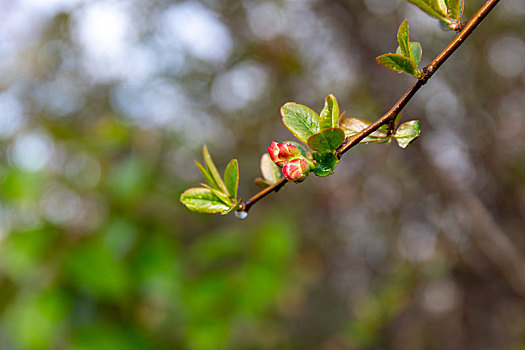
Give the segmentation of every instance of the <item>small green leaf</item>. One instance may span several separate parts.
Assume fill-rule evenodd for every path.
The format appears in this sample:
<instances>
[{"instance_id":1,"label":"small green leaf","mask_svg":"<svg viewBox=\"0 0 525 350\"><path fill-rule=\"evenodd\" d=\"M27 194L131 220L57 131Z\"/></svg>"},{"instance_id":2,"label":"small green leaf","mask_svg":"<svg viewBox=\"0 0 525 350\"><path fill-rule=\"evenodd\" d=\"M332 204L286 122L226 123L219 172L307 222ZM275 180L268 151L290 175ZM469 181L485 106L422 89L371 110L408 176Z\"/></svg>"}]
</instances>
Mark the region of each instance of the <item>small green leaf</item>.
<instances>
[{"instance_id":1,"label":"small green leaf","mask_svg":"<svg viewBox=\"0 0 525 350\"><path fill-rule=\"evenodd\" d=\"M372 124L371 122L360 118L348 117L350 118L345 118L340 122L340 126L342 127L345 132L345 137L352 137L368 127ZM388 142L389 138L385 132L380 130L376 130L366 137L360 143L368 142L383 143Z\"/></svg>"},{"instance_id":2,"label":"small green leaf","mask_svg":"<svg viewBox=\"0 0 525 350\"><path fill-rule=\"evenodd\" d=\"M415 140L419 137L420 133L419 124L419 120L415 120L407 122L401 124L393 136L397 141L400 148L405 148Z\"/></svg>"},{"instance_id":3,"label":"small green leaf","mask_svg":"<svg viewBox=\"0 0 525 350\"><path fill-rule=\"evenodd\" d=\"M448 16L458 21L460 20L463 14L464 2L464 0L448 0L447 8L448 10Z\"/></svg>"},{"instance_id":4,"label":"small green leaf","mask_svg":"<svg viewBox=\"0 0 525 350\"><path fill-rule=\"evenodd\" d=\"M181 203L185 205L189 209L196 212L205 213L218 213L226 211L230 209L230 206L225 205L212 191L206 188L202 188L191 188L187 190L181 194L180 199Z\"/></svg>"},{"instance_id":5,"label":"small green leaf","mask_svg":"<svg viewBox=\"0 0 525 350\"><path fill-rule=\"evenodd\" d=\"M317 176L324 177L332 174L339 161L335 155L331 153L323 152L313 152L313 157L315 161L315 168L312 170Z\"/></svg>"},{"instance_id":6,"label":"small green leaf","mask_svg":"<svg viewBox=\"0 0 525 350\"><path fill-rule=\"evenodd\" d=\"M204 188L208 189L213 192L213 194L219 198L223 203L229 207L229 206L233 205L233 201L232 200L227 193L224 193L219 190L214 189L207 185L201 183L201 184Z\"/></svg>"},{"instance_id":7,"label":"small green leaf","mask_svg":"<svg viewBox=\"0 0 525 350\"><path fill-rule=\"evenodd\" d=\"M339 118L339 106L337 101L334 95L330 94L330 95L326 96L324 108L321 112L320 117L320 129L322 130L330 128L334 128L337 127L337 123Z\"/></svg>"},{"instance_id":8,"label":"small green leaf","mask_svg":"<svg viewBox=\"0 0 525 350\"><path fill-rule=\"evenodd\" d=\"M217 189L224 193L228 193L228 191L209 153L206 145L204 145L203 148L203 154L206 166L207 166L208 171L211 175L213 178L216 185L216 189Z\"/></svg>"},{"instance_id":9,"label":"small green leaf","mask_svg":"<svg viewBox=\"0 0 525 350\"><path fill-rule=\"evenodd\" d=\"M239 174L238 161L233 158L227 166L224 173L224 179L225 185L231 198L236 202L239 182Z\"/></svg>"},{"instance_id":10,"label":"small green leaf","mask_svg":"<svg viewBox=\"0 0 525 350\"><path fill-rule=\"evenodd\" d=\"M322 152L331 152L337 149L341 145L345 138L345 133L343 129L339 128L328 128L330 129L325 129L313 135L308 138L308 145L311 149Z\"/></svg>"},{"instance_id":11,"label":"small green leaf","mask_svg":"<svg viewBox=\"0 0 525 350\"><path fill-rule=\"evenodd\" d=\"M197 161L195 161L195 163L199 170L211 187L216 188L214 189L219 189L214 179L207 169L201 164Z\"/></svg>"},{"instance_id":12,"label":"small green leaf","mask_svg":"<svg viewBox=\"0 0 525 350\"><path fill-rule=\"evenodd\" d=\"M418 42L410 42L410 48L413 58L414 62L416 63L416 67L419 66L420 60L421 62L422 52L422 48L420 43Z\"/></svg>"},{"instance_id":13,"label":"small green leaf","mask_svg":"<svg viewBox=\"0 0 525 350\"><path fill-rule=\"evenodd\" d=\"M281 109L281 113L283 122L290 132L301 141L307 143L307 138L319 131L319 116L313 110L306 106L291 102L284 105Z\"/></svg>"},{"instance_id":14,"label":"small green leaf","mask_svg":"<svg viewBox=\"0 0 525 350\"><path fill-rule=\"evenodd\" d=\"M439 10L439 12L447 15L448 17L448 10L447 1L449 0L436 0L437 6Z\"/></svg>"},{"instance_id":15,"label":"small green leaf","mask_svg":"<svg viewBox=\"0 0 525 350\"><path fill-rule=\"evenodd\" d=\"M417 78L420 78L420 73L414 61L408 58L398 54L385 54L376 58L377 62L382 65L388 68L397 72L410 74Z\"/></svg>"},{"instance_id":16,"label":"small green leaf","mask_svg":"<svg viewBox=\"0 0 525 350\"><path fill-rule=\"evenodd\" d=\"M410 42L410 46L411 54L413 55L415 64L416 64L416 67L419 66L420 60L421 60L422 52L421 44L417 42ZM401 55L401 50L399 46L396 51L396 54Z\"/></svg>"},{"instance_id":17,"label":"small green leaf","mask_svg":"<svg viewBox=\"0 0 525 350\"><path fill-rule=\"evenodd\" d=\"M450 19L447 17L447 13L441 10L439 5L436 0L406 0L417 6L426 13L431 16L439 19L445 22L450 23Z\"/></svg>"},{"instance_id":18,"label":"small green leaf","mask_svg":"<svg viewBox=\"0 0 525 350\"><path fill-rule=\"evenodd\" d=\"M405 19L400 26L398 31L397 38L398 43L400 52L400 54L408 58L413 59L410 48L409 43L409 35L408 20Z\"/></svg>"},{"instance_id":19,"label":"small green leaf","mask_svg":"<svg viewBox=\"0 0 525 350\"><path fill-rule=\"evenodd\" d=\"M264 153L261 158L260 163L260 167L263 178L264 179L260 179L269 185L270 185L278 181L282 176L280 168L272 161L268 153Z\"/></svg>"}]
</instances>

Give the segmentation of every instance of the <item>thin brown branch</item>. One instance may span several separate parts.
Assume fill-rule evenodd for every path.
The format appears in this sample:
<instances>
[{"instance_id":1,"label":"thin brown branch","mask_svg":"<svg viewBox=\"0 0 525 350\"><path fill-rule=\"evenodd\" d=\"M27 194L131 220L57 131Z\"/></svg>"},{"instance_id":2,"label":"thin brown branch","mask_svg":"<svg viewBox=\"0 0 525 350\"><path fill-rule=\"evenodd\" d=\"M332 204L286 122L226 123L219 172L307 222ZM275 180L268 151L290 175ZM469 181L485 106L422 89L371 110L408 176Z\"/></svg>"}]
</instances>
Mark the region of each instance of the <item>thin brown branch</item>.
<instances>
[{"instance_id":1,"label":"thin brown branch","mask_svg":"<svg viewBox=\"0 0 525 350\"><path fill-rule=\"evenodd\" d=\"M278 181L270 186L264 189L252 197L248 200L243 202L240 206L238 210L241 211L246 211L246 212L257 202L269 194L273 192L276 192L284 186L288 181L283 177Z\"/></svg>"},{"instance_id":2,"label":"thin brown branch","mask_svg":"<svg viewBox=\"0 0 525 350\"><path fill-rule=\"evenodd\" d=\"M338 159L345 153L369 135L384 125L391 123L422 86L424 85L449 57L463 44L465 40L485 18L500 0L487 0L483 6L476 12L464 26L461 31L434 60L423 69L423 78L416 81L394 105L390 110L375 122L368 127L352 137L346 139L342 146L336 152ZM239 210L247 211L257 202L272 192L276 192L286 184L287 180L283 178L279 181L271 186L266 188L241 204Z\"/></svg>"}]
</instances>

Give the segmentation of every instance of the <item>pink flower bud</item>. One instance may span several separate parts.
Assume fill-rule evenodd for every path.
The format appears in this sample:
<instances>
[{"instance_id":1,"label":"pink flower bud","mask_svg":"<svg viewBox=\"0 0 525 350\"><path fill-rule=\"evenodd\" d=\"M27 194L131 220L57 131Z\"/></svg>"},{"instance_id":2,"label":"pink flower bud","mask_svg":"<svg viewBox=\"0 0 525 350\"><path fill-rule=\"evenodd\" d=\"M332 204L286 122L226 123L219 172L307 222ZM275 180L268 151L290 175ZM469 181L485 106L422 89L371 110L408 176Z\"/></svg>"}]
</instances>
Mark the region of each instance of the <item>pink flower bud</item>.
<instances>
[{"instance_id":1,"label":"pink flower bud","mask_svg":"<svg viewBox=\"0 0 525 350\"><path fill-rule=\"evenodd\" d=\"M268 151L271 158L274 163L280 167L284 166L286 162L298 157L303 157L300 151L297 147L293 145L288 142L282 143L272 142L272 144L268 147Z\"/></svg>"},{"instance_id":2,"label":"pink flower bud","mask_svg":"<svg viewBox=\"0 0 525 350\"><path fill-rule=\"evenodd\" d=\"M294 182L298 183L303 181L307 176L310 171L311 167L310 163L304 158L297 158L285 163L283 170L283 174L288 181Z\"/></svg>"}]
</instances>

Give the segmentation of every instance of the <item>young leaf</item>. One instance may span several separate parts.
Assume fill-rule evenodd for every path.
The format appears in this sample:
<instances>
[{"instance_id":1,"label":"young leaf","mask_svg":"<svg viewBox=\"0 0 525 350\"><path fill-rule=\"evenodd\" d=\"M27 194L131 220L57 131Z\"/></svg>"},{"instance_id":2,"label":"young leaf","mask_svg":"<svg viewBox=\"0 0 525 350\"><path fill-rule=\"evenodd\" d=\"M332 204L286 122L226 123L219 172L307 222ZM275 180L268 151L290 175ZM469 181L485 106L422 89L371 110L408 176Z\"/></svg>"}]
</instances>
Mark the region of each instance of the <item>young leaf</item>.
<instances>
[{"instance_id":1,"label":"young leaf","mask_svg":"<svg viewBox=\"0 0 525 350\"><path fill-rule=\"evenodd\" d=\"M339 108L338 103L334 95L330 94L331 95L326 96L324 108L321 112L320 117L320 130L337 127L337 123L339 118Z\"/></svg>"},{"instance_id":2,"label":"young leaf","mask_svg":"<svg viewBox=\"0 0 525 350\"><path fill-rule=\"evenodd\" d=\"M460 20L463 14L464 0L448 0L448 16L458 21Z\"/></svg>"},{"instance_id":3,"label":"young leaf","mask_svg":"<svg viewBox=\"0 0 525 350\"><path fill-rule=\"evenodd\" d=\"M214 181L217 186L216 188L222 192L224 193L228 193L228 191L215 165L213 162L206 145L204 145L203 148L203 154L206 166L207 166L208 171L211 175L213 177Z\"/></svg>"},{"instance_id":4,"label":"young leaf","mask_svg":"<svg viewBox=\"0 0 525 350\"><path fill-rule=\"evenodd\" d=\"M205 213L220 213L226 211L230 209L230 207L226 205L210 190L206 188L202 188L191 188L187 190L181 194L180 199L181 203L185 205L189 209L196 212Z\"/></svg>"},{"instance_id":5,"label":"young leaf","mask_svg":"<svg viewBox=\"0 0 525 350\"><path fill-rule=\"evenodd\" d=\"M422 56L422 48L420 43L418 42L410 42L410 50L414 61L416 65L416 67L419 66L420 61Z\"/></svg>"},{"instance_id":6,"label":"young leaf","mask_svg":"<svg viewBox=\"0 0 525 350\"><path fill-rule=\"evenodd\" d=\"M260 167L263 178L266 182L270 185L278 181L282 176L281 170L271 159L268 153L264 153L261 158L260 163Z\"/></svg>"},{"instance_id":7,"label":"young leaf","mask_svg":"<svg viewBox=\"0 0 525 350\"><path fill-rule=\"evenodd\" d=\"M340 126L342 127L345 132L345 137L351 137L355 135L365 129L372 124L371 122L363 119L350 117L349 118L345 118L340 122ZM381 143L388 142L389 138L385 132L380 130L376 130L369 135L364 139L360 142L372 142Z\"/></svg>"},{"instance_id":8,"label":"young leaf","mask_svg":"<svg viewBox=\"0 0 525 350\"><path fill-rule=\"evenodd\" d=\"M339 161L335 155L331 153L325 152L313 152L313 157L315 161L315 168L312 170L317 176L324 177L332 174Z\"/></svg>"},{"instance_id":9,"label":"young leaf","mask_svg":"<svg viewBox=\"0 0 525 350\"><path fill-rule=\"evenodd\" d=\"M233 205L233 201L232 200L228 195L227 193L224 193L219 190L214 189L207 185L201 183L201 184L204 188L208 189L226 205L229 207L229 206Z\"/></svg>"},{"instance_id":10,"label":"young leaf","mask_svg":"<svg viewBox=\"0 0 525 350\"><path fill-rule=\"evenodd\" d=\"M325 129L313 135L308 138L308 146L312 149L321 152L331 152L337 149L341 145L345 138L345 133L343 129L339 128L328 128L330 129Z\"/></svg>"},{"instance_id":11,"label":"young leaf","mask_svg":"<svg viewBox=\"0 0 525 350\"><path fill-rule=\"evenodd\" d=\"M400 54L408 58L413 59L410 48L409 43L409 35L408 20L405 19L400 26L398 31L397 38Z\"/></svg>"},{"instance_id":12,"label":"young leaf","mask_svg":"<svg viewBox=\"0 0 525 350\"><path fill-rule=\"evenodd\" d=\"M416 65L415 61L401 55L397 54L385 54L376 58L377 62L392 70L402 73L407 73L412 75L417 78L420 78L420 73Z\"/></svg>"},{"instance_id":13,"label":"young leaf","mask_svg":"<svg viewBox=\"0 0 525 350\"><path fill-rule=\"evenodd\" d=\"M393 136L397 141L400 148L405 148L415 140L419 137L420 133L419 124L419 120L415 120L407 122L401 124Z\"/></svg>"},{"instance_id":14,"label":"young leaf","mask_svg":"<svg viewBox=\"0 0 525 350\"><path fill-rule=\"evenodd\" d=\"M447 4L448 0L436 0L437 5L440 12L446 14L448 17L448 8Z\"/></svg>"},{"instance_id":15,"label":"young leaf","mask_svg":"<svg viewBox=\"0 0 525 350\"><path fill-rule=\"evenodd\" d=\"M431 16L439 19L447 23L450 23L450 19L448 18L447 13L442 11L436 0L406 0L417 6L422 10Z\"/></svg>"},{"instance_id":16,"label":"young leaf","mask_svg":"<svg viewBox=\"0 0 525 350\"><path fill-rule=\"evenodd\" d=\"M316 112L306 106L291 102L284 105L281 109L281 113L283 122L290 132L302 142L307 143L307 138L319 131L319 117Z\"/></svg>"},{"instance_id":17,"label":"young leaf","mask_svg":"<svg viewBox=\"0 0 525 350\"><path fill-rule=\"evenodd\" d=\"M196 164L199 170L211 187L215 189L219 189L219 188L215 181L213 177L207 169L201 164L197 161L195 161Z\"/></svg>"},{"instance_id":18,"label":"young leaf","mask_svg":"<svg viewBox=\"0 0 525 350\"><path fill-rule=\"evenodd\" d=\"M233 158L227 166L224 173L224 179L225 185L231 198L236 202L239 182L239 174L238 161Z\"/></svg>"}]
</instances>

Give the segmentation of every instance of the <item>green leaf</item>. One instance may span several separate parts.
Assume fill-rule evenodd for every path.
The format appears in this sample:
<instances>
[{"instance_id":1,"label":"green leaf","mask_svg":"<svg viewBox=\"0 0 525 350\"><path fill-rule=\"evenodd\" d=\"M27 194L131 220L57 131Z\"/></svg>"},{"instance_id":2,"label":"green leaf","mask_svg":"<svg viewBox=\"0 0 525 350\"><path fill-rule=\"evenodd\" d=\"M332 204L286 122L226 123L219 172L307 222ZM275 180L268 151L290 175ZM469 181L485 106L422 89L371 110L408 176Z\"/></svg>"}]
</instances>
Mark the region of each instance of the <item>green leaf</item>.
<instances>
[{"instance_id":1,"label":"green leaf","mask_svg":"<svg viewBox=\"0 0 525 350\"><path fill-rule=\"evenodd\" d=\"M345 132L346 137L352 137L368 127L372 124L371 122L360 118L348 117L350 118L345 118L340 122L340 126L342 127ZM359 143L370 142L383 143L388 142L389 138L385 132L380 130L376 130L366 137Z\"/></svg>"},{"instance_id":2,"label":"green leaf","mask_svg":"<svg viewBox=\"0 0 525 350\"><path fill-rule=\"evenodd\" d=\"M218 190L214 189L207 185L201 183L201 185L205 188L210 190L216 196L226 205L229 207L233 205L233 201L232 200L228 195L227 193L224 193Z\"/></svg>"},{"instance_id":3,"label":"green leaf","mask_svg":"<svg viewBox=\"0 0 525 350\"><path fill-rule=\"evenodd\" d=\"M416 67L419 66L420 61L422 56L422 48L420 43L418 42L410 42L410 48L414 62L416 63Z\"/></svg>"},{"instance_id":4,"label":"green leaf","mask_svg":"<svg viewBox=\"0 0 525 350\"><path fill-rule=\"evenodd\" d=\"M447 0L447 2L448 16L454 19L459 21L461 18L463 14L464 2L464 0Z\"/></svg>"},{"instance_id":5,"label":"green leaf","mask_svg":"<svg viewBox=\"0 0 525 350\"><path fill-rule=\"evenodd\" d=\"M201 164L197 161L195 161L195 163L199 170L211 187L216 188L214 189L219 189L213 177L207 169Z\"/></svg>"},{"instance_id":6,"label":"green leaf","mask_svg":"<svg viewBox=\"0 0 525 350\"><path fill-rule=\"evenodd\" d=\"M341 145L345 138L345 133L343 129L339 128L328 128L330 129L325 129L313 135L308 138L308 145L311 149L322 152L331 152L337 149Z\"/></svg>"},{"instance_id":7,"label":"green leaf","mask_svg":"<svg viewBox=\"0 0 525 350\"><path fill-rule=\"evenodd\" d=\"M301 141L307 143L307 138L319 131L319 117L316 112L306 106L291 102L284 105L281 109L281 113L283 122L290 132Z\"/></svg>"},{"instance_id":8,"label":"green leaf","mask_svg":"<svg viewBox=\"0 0 525 350\"><path fill-rule=\"evenodd\" d=\"M419 137L420 133L419 124L419 120L415 120L407 122L401 124L393 136L397 141L400 148L405 148L415 140Z\"/></svg>"},{"instance_id":9,"label":"green leaf","mask_svg":"<svg viewBox=\"0 0 525 350\"><path fill-rule=\"evenodd\" d=\"M420 76L420 72L417 68L416 63L412 60L399 54L385 54L376 58L377 62L382 65L392 70L402 73L407 73L412 75L417 78L421 77Z\"/></svg>"},{"instance_id":10,"label":"green leaf","mask_svg":"<svg viewBox=\"0 0 525 350\"><path fill-rule=\"evenodd\" d=\"M260 167L262 175L264 180L260 179L269 185L270 185L278 181L282 176L280 168L272 161L268 153L264 153L261 158L260 163Z\"/></svg>"},{"instance_id":11,"label":"green leaf","mask_svg":"<svg viewBox=\"0 0 525 350\"><path fill-rule=\"evenodd\" d=\"M448 10L447 1L445 0L435 0L438 8L440 12L446 14L448 17Z\"/></svg>"},{"instance_id":12,"label":"green leaf","mask_svg":"<svg viewBox=\"0 0 525 350\"><path fill-rule=\"evenodd\" d=\"M209 173L210 173L213 178L216 185L216 187L212 186L212 187L217 189L224 193L228 193L228 191L215 165L213 162L206 145L204 145L203 148L203 154L205 162L206 165Z\"/></svg>"},{"instance_id":13,"label":"green leaf","mask_svg":"<svg viewBox=\"0 0 525 350\"><path fill-rule=\"evenodd\" d=\"M324 108L321 112L320 117L320 129L322 130L330 128L334 128L337 127L337 123L339 118L339 108L338 103L334 95L330 94L330 95L326 96Z\"/></svg>"},{"instance_id":14,"label":"green leaf","mask_svg":"<svg viewBox=\"0 0 525 350\"><path fill-rule=\"evenodd\" d=\"M450 19L447 17L447 13L442 11L436 0L406 0L417 6L422 10L431 16L439 19L445 22L450 23Z\"/></svg>"},{"instance_id":15,"label":"green leaf","mask_svg":"<svg viewBox=\"0 0 525 350\"><path fill-rule=\"evenodd\" d=\"M191 188L187 190L181 194L180 199L181 203L185 205L189 209L196 212L205 213L218 213L230 210L230 206L225 205L211 190L206 188L197 187L195 188Z\"/></svg>"},{"instance_id":16,"label":"green leaf","mask_svg":"<svg viewBox=\"0 0 525 350\"><path fill-rule=\"evenodd\" d=\"M409 35L408 20L405 19L400 26L398 31L397 38L400 54L408 58L413 59L410 48L409 43Z\"/></svg>"},{"instance_id":17,"label":"green leaf","mask_svg":"<svg viewBox=\"0 0 525 350\"><path fill-rule=\"evenodd\" d=\"M339 161L335 155L331 153L323 152L313 152L313 157L316 163L314 169L312 170L317 176L324 177L332 174Z\"/></svg>"},{"instance_id":18,"label":"green leaf","mask_svg":"<svg viewBox=\"0 0 525 350\"><path fill-rule=\"evenodd\" d=\"M239 182L239 174L238 161L233 158L227 166L224 173L224 179L225 185L231 198L236 202Z\"/></svg>"}]
</instances>

